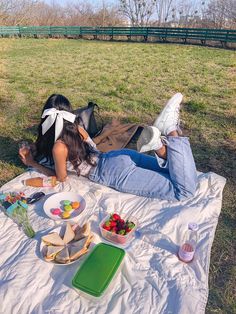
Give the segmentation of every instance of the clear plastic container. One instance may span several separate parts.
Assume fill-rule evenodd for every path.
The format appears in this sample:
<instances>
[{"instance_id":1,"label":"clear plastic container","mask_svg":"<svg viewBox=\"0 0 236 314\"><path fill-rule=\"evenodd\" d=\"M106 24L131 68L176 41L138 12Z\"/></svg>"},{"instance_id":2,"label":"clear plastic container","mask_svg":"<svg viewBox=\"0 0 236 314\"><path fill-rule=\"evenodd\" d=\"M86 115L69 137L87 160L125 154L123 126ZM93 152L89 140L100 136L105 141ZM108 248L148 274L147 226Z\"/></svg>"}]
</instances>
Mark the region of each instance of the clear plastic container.
<instances>
[{"instance_id":1,"label":"clear plastic container","mask_svg":"<svg viewBox=\"0 0 236 314\"><path fill-rule=\"evenodd\" d=\"M196 247L198 240L198 233L197 235L198 228L198 224L194 223L190 223L189 222L187 231L186 231L181 245L179 248L178 256L181 261L188 263L192 261L193 260L196 249Z\"/></svg>"},{"instance_id":2,"label":"clear plastic container","mask_svg":"<svg viewBox=\"0 0 236 314\"><path fill-rule=\"evenodd\" d=\"M134 236L135 232L136 228L137 229L138 221L135 217L129 216L131 217L126 216L122 218L125 220L127 220L127 219L135 224L135 226L128 234L124 235L117 234L113 232L107 230L103 228L104 223L110 218L110 215L108 215L100 222L99 226L102 237L108 241L119 245L124 246L128 245Z\"/></svg>"},{"instance_id":3,"label":"clear plastic container","mask_svg":"<svg viewBox=\"0 0 236 314\"><path fill-rule=\"evenodd\" d=\"M125 251L121 248L110 245L104 243L100 243L95 246L92 251L89 255L79 268L74 276L72 280L72 285L75 289L80 291L80 294L90 299L94 300L94 298L102 297L107 288L111 289L110 282L115 280L115 276L119 271L125 256Z\"/></svg>"}]
</instances>

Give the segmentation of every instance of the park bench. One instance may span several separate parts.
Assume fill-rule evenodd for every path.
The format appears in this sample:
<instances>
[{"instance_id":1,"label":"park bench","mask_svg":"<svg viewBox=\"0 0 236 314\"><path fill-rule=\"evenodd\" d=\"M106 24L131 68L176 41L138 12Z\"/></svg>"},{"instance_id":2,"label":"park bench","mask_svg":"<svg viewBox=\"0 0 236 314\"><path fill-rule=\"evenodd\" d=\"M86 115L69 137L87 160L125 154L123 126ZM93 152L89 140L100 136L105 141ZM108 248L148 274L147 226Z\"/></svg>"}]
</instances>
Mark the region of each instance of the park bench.
<instances>
[{"instance_id":1,"label":"park bench","mask_svg":"<svg viewBox=\"0 0 236 314\"><path fill-rule=\"evenodd\" d=\"M36 31L37 33L37 28L34 26L21 26L19 27L20 37L35 37L37 36Z\"/></svg>"},{"instance_id":2,"label":"park bench","mask_svg":"<svg viewBox=\"0 0 236 314\"><path fill-rule=\"evenodd\" d=\"M66 38L67 34L67 30L65 26L50 26L49 31L49 37L63 37L65 36Z\"/></svg>"},{"instance_id":3,"label":"park bench","mask_svg":"<svg viewBox=\"0 0 236 314\"><path fill-rule=\"evenodd\" d=\"M189 41L198 41L204 44L209 41L219 41L224 46L228 43L236 43L236 30L226 29L191 28L167 27L102 27L58 26L0 26L0 36L3 37L17 36L22 37L65 37L80 38L86 36L93 36L94 39L98 39L100 35L104 37L109 36L112 41L116 37L121 37L126 36L130 41L132 37L142 37L146 41L150 38L156 38L166 43L169 40L180 40L186 43Z\"/></svg>"},{"instance_id":4,"label":"park bench","mask_svg":"<svg viewBox=\"0 0 236 314\"><path fill-rule=\"evenodd\" d=\"M81 27L79 26L67 26L63 27L65 28L66 37L70 37L74 38L72 37L76 38L81 36L80 33L80 31Z\"/></svg>"},{"instance_id":5,"label":"park bench","mask_svg":"<svg viewBox=\"0 0 236 314\"><path fill-rule=\"evenodd\" d=\"M0 26L0 36L3 37L10 37L19 36L20 32L19 31L19 27L17 26Z\"/></svg>"}]
</instances>

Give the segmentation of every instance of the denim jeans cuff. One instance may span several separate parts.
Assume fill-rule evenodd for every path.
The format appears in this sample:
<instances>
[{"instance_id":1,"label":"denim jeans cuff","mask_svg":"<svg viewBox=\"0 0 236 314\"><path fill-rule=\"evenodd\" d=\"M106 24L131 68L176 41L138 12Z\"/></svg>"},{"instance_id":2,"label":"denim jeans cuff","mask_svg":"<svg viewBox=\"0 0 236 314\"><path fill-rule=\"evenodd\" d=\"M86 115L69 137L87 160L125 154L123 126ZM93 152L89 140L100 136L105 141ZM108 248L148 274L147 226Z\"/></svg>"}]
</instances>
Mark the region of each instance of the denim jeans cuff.
<instances>
[{"instance_id":1,"label":"denim jeans cuff","mask_svg":"<svg viewBox=\"0 0 236 314\"><path fill-rule=\"evenodd\" d=\"M168 136L166 137L168 141L168 142L172 143L176 143L180 141L183 142L189 142L189 137L181 136L176 136L178 137L172 136ZM167 145L168 147L168 144Z\"/></svg>"},{"instance_id":2,"label":"denim jeans cuff","mask_svg":"<svg viewBox=\"0 0 236 314\"><path fill-rule=\"evenodd\" d=\"M160 168L167 169L168 167L168 161L160 157L155 153L155 156L158 164Z\"/></svg>"}]
</instances>

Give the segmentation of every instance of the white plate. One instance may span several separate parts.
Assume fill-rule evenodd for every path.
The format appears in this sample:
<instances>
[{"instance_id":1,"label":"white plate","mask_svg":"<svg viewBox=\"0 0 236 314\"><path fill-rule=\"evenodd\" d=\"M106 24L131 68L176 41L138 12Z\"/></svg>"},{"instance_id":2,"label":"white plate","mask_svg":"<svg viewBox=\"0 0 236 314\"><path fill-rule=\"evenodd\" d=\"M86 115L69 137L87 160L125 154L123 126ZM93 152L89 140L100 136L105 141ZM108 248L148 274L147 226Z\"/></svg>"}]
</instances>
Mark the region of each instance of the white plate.
<instances>
[{"instance_id":1,"label":"white plate","mask_svg":"<svg viewBox=\"0 0 236 314\"><path fill-rule=\"evenodd\" d=\"M44 258L46 251L47 247L43 242L41 239L40 248L40 253L43 260L44 261L48 263L54 264L55 265L64 266L72 264L82 259L79 258L69 263L57 263L57 262L53 260L54 261L46 261ZM61 226L56 228L50 231L50 233L56 232L57 233L61 236L63 236L64 235L66 226L64 225ZM86 252L85 256L87 254Z\"/></svg>"},{"instance_id":2,"label":"white plate","mask_svg":"<svg viewBox=\"0 0 236 314\"><path fill-rule=\"evenodd\" d=\"M76 193L72 192L59 192L61 193L56 193L49 197L45 202L43 207L45 212L48 217L54 220L63 221L72 221L82 213L86 206L86 203L84 198L80 195ZM51 211L56 208L63 208L63 203L65 200L69 200L69 201L73 202L77 201L81 203L78 209L72 211L71 214L70 218L61 218L61 217L57 215L53 215Z\"/></svg>"}]
</instances>

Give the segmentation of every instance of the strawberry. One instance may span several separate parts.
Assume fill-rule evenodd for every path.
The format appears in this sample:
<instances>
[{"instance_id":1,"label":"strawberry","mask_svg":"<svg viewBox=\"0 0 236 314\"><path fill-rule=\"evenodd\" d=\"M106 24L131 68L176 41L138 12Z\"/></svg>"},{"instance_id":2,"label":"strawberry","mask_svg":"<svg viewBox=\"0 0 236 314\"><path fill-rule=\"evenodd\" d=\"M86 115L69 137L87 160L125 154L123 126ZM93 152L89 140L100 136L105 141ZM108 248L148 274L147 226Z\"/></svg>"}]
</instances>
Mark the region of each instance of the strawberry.
<instances>
[{"instance_id":1,"label":"strawberry","mask_svg":"<svg viewBox=\"0 0 236 314\"><path fill-rule=\"evenodd\" d=\"M113 233L117 233L117 230L119 230L115 227L113 227L110 231Z\"/></svg>"},{"instance_id":2,"label":"strawberry","mask_svg":"<svg viewBox=\"0 0 236 314\"><path fill-rule=\"evenodd\" d=\"M112 215L112 220L115 221L116 221L121 219L119 215L115 213Z\"/></svg>"},{"instance_id":3,"label":"strawberry","mask_svg":"<svg viewBox=\"0 0 236 314\"><path fill-rule=\"evenodd\" d=\"M124 229L126 230L126 233L128 233L133 229L128 228Z\"/></svg>"},{"instance_id":4,"label":"strawberry","mask_svg":"<svg viewBox=\"0 0 236 314\"><path fill-rule=\"evenodd\" d=\"M108 226L107 227L104 223L103 228L104 229L106 230L109 231L112 229Z\"/></svg>"},{"instance_id":5,"label":"strawberry","mask_svg":"<svg viewBox=\"0 0 236 314\"><path fill-rule=\"evenodd\" d=\"M116 227L117 225L118 224L114 221L111 221L110 223L110 227Z\"/></svg>"}]
</instances>

